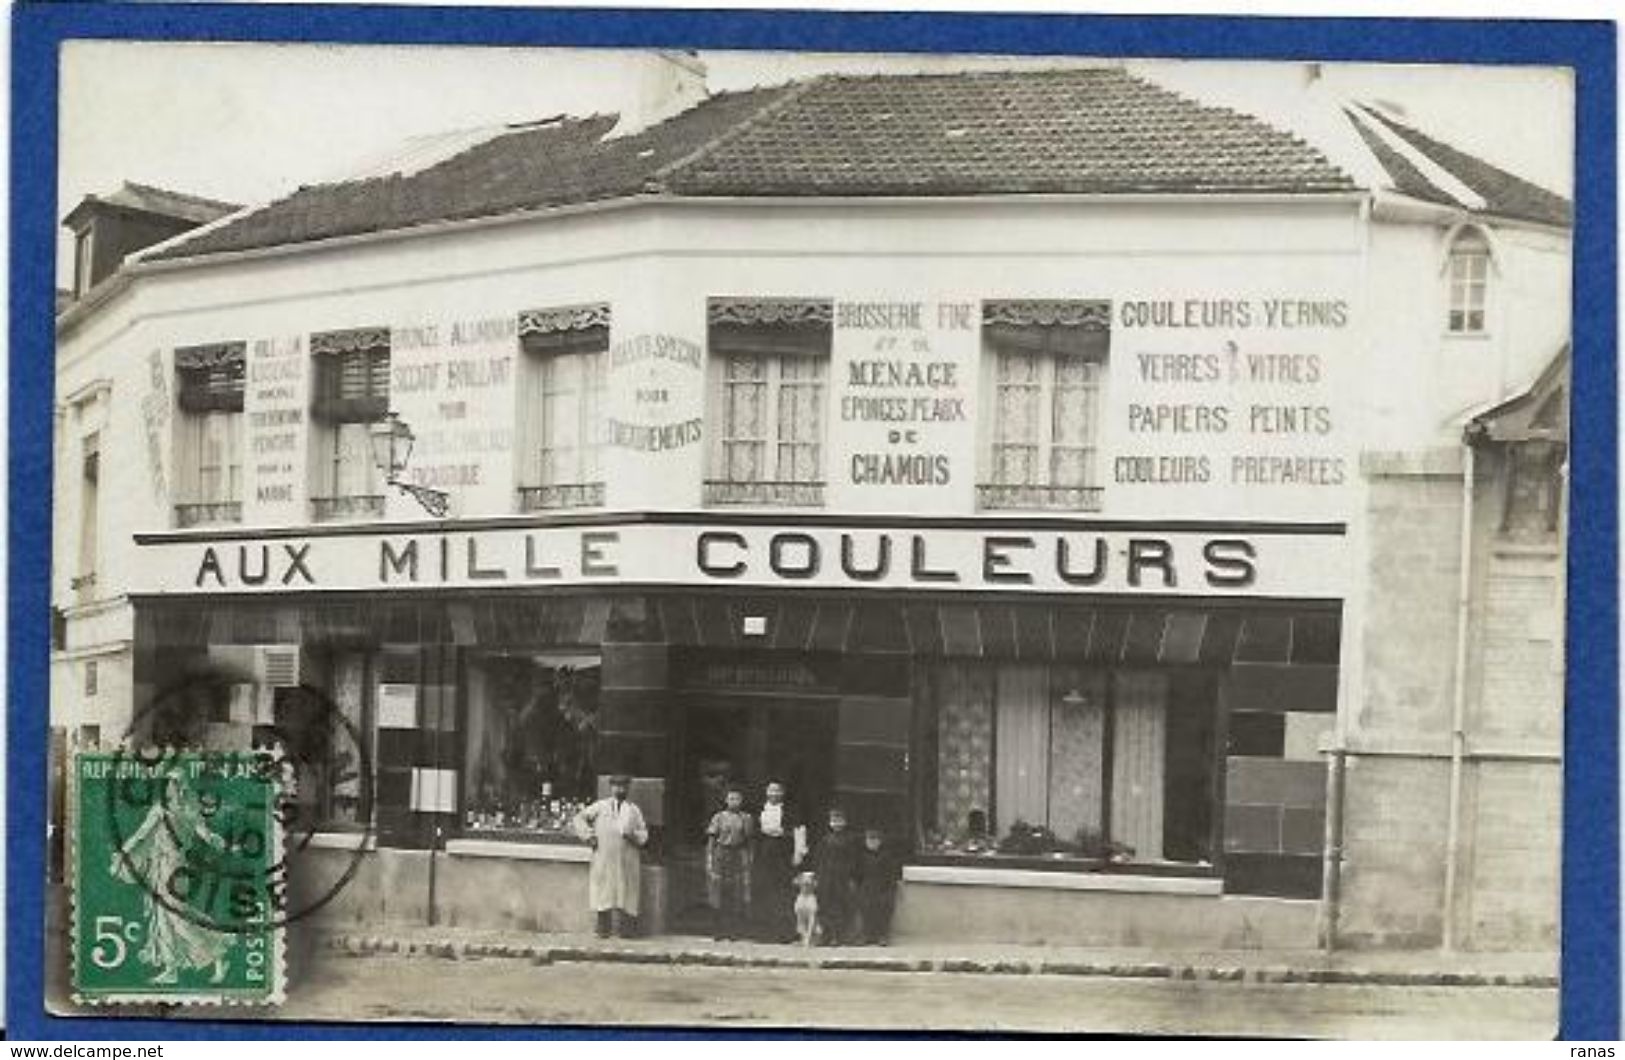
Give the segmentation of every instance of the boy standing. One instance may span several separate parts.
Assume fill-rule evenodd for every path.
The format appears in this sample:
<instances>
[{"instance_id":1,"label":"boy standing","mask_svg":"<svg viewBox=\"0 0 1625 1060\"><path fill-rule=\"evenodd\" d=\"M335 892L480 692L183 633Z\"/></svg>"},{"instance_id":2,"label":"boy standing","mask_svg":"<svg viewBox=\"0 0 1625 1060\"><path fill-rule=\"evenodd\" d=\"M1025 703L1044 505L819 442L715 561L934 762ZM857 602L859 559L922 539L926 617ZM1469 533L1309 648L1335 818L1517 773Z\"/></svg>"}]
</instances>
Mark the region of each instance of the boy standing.
<instances>
[{"instance_id":1,"label":"boy standing","mask_svg":"<svg viewBox=\"0 0 1625 1060\"><path fill-rule=\"evenodd\" d=\"M859 843L847 829L846 815L840 807L830 809L828 816L829 828L813 856L813 870L816 874L816 890L819 920L823 926L823 945L837 945L848 940L852 933L853 901L859 854Z\"/></svg>"},{"instance_id":2,"label":"boy standing","mask_svg":"<svg viewBox=\"0 0 1625 1060\"><path fill-rule=\"evenodd\" d=\"M741 937L745 927L746 889L750 871L752 824L751 817L743 811L743 791L736 785L730 785L726 793L724 808L714 814L707 828L707 869L712 887L717 896L717 919L714 939L731 940Z\"/></svg>"},{"instance_id":3,"label":"boy standing","mask_svg":"<svg viewBox=\"0 0 1625 1060\"><path fill-rule=\"evenodd\" d=\"M889 939L890 924L894 912L896 885L901 875L901 863L890 847L885 844L883 831L876 826L865 830L864 848L858 860L858 904L862 927L862 940L864 944L886 945Z\"/></svg>"}]
</instances>

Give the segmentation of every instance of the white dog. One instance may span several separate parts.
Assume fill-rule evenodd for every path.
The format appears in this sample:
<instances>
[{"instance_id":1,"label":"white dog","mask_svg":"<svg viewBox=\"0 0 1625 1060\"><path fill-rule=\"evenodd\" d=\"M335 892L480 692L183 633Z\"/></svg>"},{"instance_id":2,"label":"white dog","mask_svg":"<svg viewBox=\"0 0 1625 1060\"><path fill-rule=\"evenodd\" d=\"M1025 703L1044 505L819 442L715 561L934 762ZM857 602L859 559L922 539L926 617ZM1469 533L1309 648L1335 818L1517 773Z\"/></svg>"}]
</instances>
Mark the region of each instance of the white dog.
<instances>
[{"instance_id":1,"label":"white dog","mask_svg":"<svg viewBox=\"0 0 1625 1060\"><path fill-rule=\"evenodd\" d=\"M818 921L818 903L816 895L816 875L811 872L802 872L795 877L797 892L793 907L796 919L798 935L804 947L811 947L815 942L820 929Z\"/></svg>"}]
</instances>

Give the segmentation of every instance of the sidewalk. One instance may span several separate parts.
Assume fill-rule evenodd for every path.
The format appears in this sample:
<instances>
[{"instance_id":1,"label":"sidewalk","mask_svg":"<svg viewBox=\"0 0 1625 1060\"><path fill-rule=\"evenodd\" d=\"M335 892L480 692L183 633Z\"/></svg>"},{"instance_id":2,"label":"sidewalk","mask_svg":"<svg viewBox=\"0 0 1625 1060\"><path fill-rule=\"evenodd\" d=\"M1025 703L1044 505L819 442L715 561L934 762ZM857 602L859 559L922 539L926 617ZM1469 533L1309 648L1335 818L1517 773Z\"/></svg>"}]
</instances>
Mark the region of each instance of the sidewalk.
<instances>
[{"instance_id":1,"label":"sidewalk","mask_svg":"<svg viewBox=\"0 0 1625 1060\"><path fill-rule=\"evenodd\" d=\"M1323 951L1242 950L1202 952L901 942L887 947L838 947L805 949L795 945L711 941L694 935L603 941L588 935L507 933L450 928L392 927L363 932L313 931L311 941L319 948L359 957L382 954L445 959L510 959L542 964L574 962L831 969L887 973L965 973L1011 975L1056 975L1267 983L1328 983L1385 986L1476 986L1556 988L1556 954L1442 953L1435 951Z\"/></svg>"}]
</instances>

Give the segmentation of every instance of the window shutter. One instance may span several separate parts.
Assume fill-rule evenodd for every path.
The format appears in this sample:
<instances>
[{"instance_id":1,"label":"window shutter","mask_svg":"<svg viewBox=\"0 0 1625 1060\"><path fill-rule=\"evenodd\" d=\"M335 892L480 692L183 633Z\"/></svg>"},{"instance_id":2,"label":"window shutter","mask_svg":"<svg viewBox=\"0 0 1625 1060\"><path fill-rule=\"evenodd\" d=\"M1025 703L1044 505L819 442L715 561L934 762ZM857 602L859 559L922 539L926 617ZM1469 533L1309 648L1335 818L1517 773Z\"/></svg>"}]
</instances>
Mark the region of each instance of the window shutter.
<instances>
[{"instance_id":1,"label":"window shutter","mask_svg":"<svg viewBox=\"0 0 1625 1060\"><path fill-rule=\"evenodd\" d=\"M244 406L246 344L239 341L177 348L174 355L179 381L179 404L182 410L189 412L205 412L216 411L241 412Z\"/></svg>"},{"instance_id":2,"label":"window shutter","mask_svg":"<svg viewBox=\"0 0 1625 1060\"><path fill-rule=\"evenodd\" d=\"M389 411L390 333L388 329L373 327L315 334L311 339L311 352L317 359L317 385L313 413L318 419L331 423L370 422L381 418Z\"/></svg>"}]
</instances>

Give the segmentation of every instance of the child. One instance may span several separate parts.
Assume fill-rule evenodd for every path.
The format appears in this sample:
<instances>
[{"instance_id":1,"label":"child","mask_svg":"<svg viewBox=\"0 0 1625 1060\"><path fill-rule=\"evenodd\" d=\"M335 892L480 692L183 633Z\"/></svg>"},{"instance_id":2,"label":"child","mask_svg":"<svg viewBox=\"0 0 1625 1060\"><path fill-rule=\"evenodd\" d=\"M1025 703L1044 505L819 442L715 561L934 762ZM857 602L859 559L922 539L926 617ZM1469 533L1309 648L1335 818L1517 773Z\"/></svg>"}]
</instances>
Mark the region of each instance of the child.
<instances>
[{"instance_id":1,"label":"child","mask_svg":"<svg viewBox=\"0 0 1625 1060\"><path fill-rule=\"evenodd\" d=\"M746 889L750 869L752 820L743 810L743 791L738 785L730 785L725 796L725 807L713 815L707 829L707 872L717 899L715 940L731 940L741 937L745 927Z\"/></svg>"},{"instance_id":2,"label":"child","mask_svg":"<svg viewBox=\"0 0 1625 1060\"><path fill-rule=\"evenodd\" d=\"M885 845L883 831L877 827L870 827L865 830L864 848L859 857L857 869L858 887L858 904L864 944L887 945L895 904L895 888L901 874L901 865L891 848Z\"/></svg>"},{"instance_id":3,"label":"child","mask_svg":"<svg viewBox=\"0 0 1625 1060\"><path fill-rule=\"evenodd\" d=\"M830 809L828 816L829 829L814 853L812 868L816 875L817 916L822 927L822 944L837 945L847 940L852 933L853 901L859 851L859 843L847 829L846 815L840 807Z\"/></svg>"}]
</instances>

